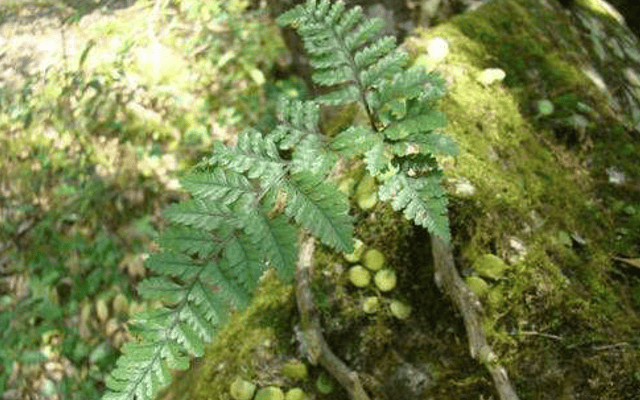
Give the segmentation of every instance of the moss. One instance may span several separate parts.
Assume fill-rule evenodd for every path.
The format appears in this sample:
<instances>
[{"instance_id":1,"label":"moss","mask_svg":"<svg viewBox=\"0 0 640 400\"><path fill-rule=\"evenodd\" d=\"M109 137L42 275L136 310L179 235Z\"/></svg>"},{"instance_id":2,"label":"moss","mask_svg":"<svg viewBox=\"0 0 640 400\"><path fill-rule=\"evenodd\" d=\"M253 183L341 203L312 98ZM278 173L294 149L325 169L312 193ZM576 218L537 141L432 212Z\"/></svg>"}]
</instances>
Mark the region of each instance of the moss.
<instances>
[{"instance_id":1,"label":"moss","mask_svg":"<svg viewBox=\"0 0 640 400\"><path fill-rule=\"evenodd\" d=\"M593 171L584 167L584 152L575 152L552 131L555 125L534 118L533 100L551 98L558 111L569 117L580 103L588 104L606 122L608 100L582 71L581 45L564 13L550 5L524 1L504 0L488 4L478 11L456 18L440 27L424 32L406 45L415 57L425 51L427 42L434 37L445 37L451 50L446 61L437 67L451 84L449 95L441 104L450 121L447 129L460 144L460 156L453 160L444 159L449 179L466 179L477 189L471 198L452 198L452 227L460 254L461 269L467 268L484 254L492 253L513 264L502 280L489 288L484 302L488 312L486 326L522 391L521 398L540 398L539 387L531 381L541 377L532 371L546 363L551 370L544 372L545 388L563 398L572 390L580 398L599 398L583 387L592 372L599 376L610 375L610 371L624 369L602 356L588 365L578 361L580 355L565 350L602 342L612 343L633 340L633 330L640 326L637 314L621 303L620 286L610 280L611 262L608 254L612 226L606 209L598 205ZM503 83L484 86L476 79L484 68L502 68L507 73ZM604 153L593 152L590 160L599 160L617 152L594 133L591 137ZM640 366L638 355L633 349L623 351L627 370L637 370ZM602 381L592 393L605 393L613 398L623 398L621 387L608 390ZM558 242L560 231L584 237L586 244ZM620 164L637 173L631 162L621 160ZM532 336L513 336L517 331L532 331ZM616 137L618 149L630 139ZM557 339L546 338L543 333L553 333ZM586 129L602 129L590 124ZM627 379L622 373L617 379Z\"/></svg>"}]
</instances>

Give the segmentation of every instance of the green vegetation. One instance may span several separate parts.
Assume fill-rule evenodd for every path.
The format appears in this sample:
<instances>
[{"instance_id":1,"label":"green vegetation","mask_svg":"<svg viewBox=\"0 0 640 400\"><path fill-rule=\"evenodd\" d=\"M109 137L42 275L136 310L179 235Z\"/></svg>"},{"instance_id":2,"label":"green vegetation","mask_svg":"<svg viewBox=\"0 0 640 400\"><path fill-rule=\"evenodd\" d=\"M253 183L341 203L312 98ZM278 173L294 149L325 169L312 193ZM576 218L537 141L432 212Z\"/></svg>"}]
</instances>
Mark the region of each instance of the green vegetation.
<instances>
[{"instance_id":1,"label":"green vegetation","mask_svg":"<svg viewBox=\"0 0 640 400\"><path fill-rule=\"evenodd\" d=\"M129 322L132 315L160 308L160 301L143 299L137 289L141 281L154 273L144 266L171 239L161 209L179 209L189 199L178 184L185 171L206 173L211 154L233 150L237 134L251 128L270 134L278 124L278 98L287 97L286 104L306 104L306 90L296 77L277 82L272 71L286 64L280 37L264 9L243 1L172 1L158 3L141 0L134 6L97 19L81 29L82 45L64 61L0 89L0 275L0 391L16 397L99 399L122 345L143 337ZM459 157L438 156L445 171L452 236L457 262L468 284L481 295L490 339L522 399L557 398L626 399L640 388L640 278L636 275L640 257L639 146L628 126L635 120L612 116L609 101L580 68L588 61L565 13L550 2L499 0L428 31L419 30L404 45L412 61L446 77L448 93L436 103L448 117L447 133L460 145ZM379 199L379 190L398 172L393 145L381 153L390 163L367 164L355 156L327 180L352 200L349 210L359 242L346 258L327 247L318 248L313 287L327 338L337 353L368 379L366 388L423 397L471 399L496 397L488 374L468 357L466 335L451 305L434 284L425 233ZM302 359L297 345L295 301L290 287L269 270L255 286L252 302L242 312L231 312L212 345L204 348L206 363L195 362L189 371L177 372L165 399L230 399L237 394L232 385L237 380L255 388L278 387L289 397L347 398L335 381L331 393L323 396L315 383L326 379L318 367L294 362L306 371L304 379L284 368L292 358ZM369 126L365 106L331 109L331 119L319 121L328 152L358 153L340 135L345 126ZM395 289L381 294L372 281L362 289L349 283L349 266L360 263L367 268L366 254L372 248L384 255L384 267L396 271ZM267 218L285 218L290 197L284 190L268 198ZM83 16L76 8L61 12L69 36ZM24 2L0 4L0 20L7 23ZM400 384L404 370L428 382L414 390ZM286 163L293 159L293 149L277 152ZM403 113L400 105L388 116L390 121ZM52 1L33 1L30 5L47 7ZM490 261L488 272L474 266ZM384 135L382 149L394 141Z\"/></svg>"},{"instance_id":2,"label":"green vegetation","mask_svg":"<svg viewBox=\"0 0 640 400\"><path fill-rule=\"evenodd\" d=\"M20 397L59 395L67 399L97 399L104 389L104 375L113 368L121 344L132 339L126 324L130 314L148 307L135 292L140 280L146 273L142 262L156 245L152 242L163 225L160 209L182 197L176 175L209 152L214 138L225 138L265 117L261 104L281 90L256 79L262 67L273 64L282 47L274 28L265 18L265 10L248 11L246 2L207 1L210 14L188 15L176 5L161 10L157 23L172 21L175 25L161 34L152 29L141 35L137 27L146 27L153 4L140 2L117 17L128 20L127 24L98 18L94 24L83 28L82 47L64 62L5 84L0 91L0 252L3 276L0 307L0 391ZM6 28L14 12L26 13L30 8L13 9L3 2ZM173 58L152 59L156 48L171 53ZM195 28L206 24L219 33ZM72 33L76 26L72 23L63 28ZM53 41L59 41L61 33L55 29ZM48 4L31 4L36 9Z\"/></svg>"},{"instance_id":3,"label":"green vegetation","mask_svg":"<svg viewBox=\"0 0 640 400\"><path fill-rule=\"evenodd\" d=\"M370 177L382 179L378 192L382 200L389 200L394 209L403 210L406 217L445 240L449 239L445 194L439 184L441 174L434 155L454 148L437 130L444 125L444 117L433 109L433 101L443 94L443 81L419 67L406 69L407 55L396 49L395 39L388 37L375 38L384 23L379 19L366 20L359 6L346 12L344 2L320 1L295 7L280 17L280 24L294 26L300 32L315 72L312 77L316 83L334 89L313 101L293 101L284 97L278 102L276 127L267 134L254 130L239 133L235 146L216 141L213 154L181 179L181 186L190 192L192 198L167 208L164 215L173 225L160 237L161 252L151 256L145 265L157 275L140 282L137 290L145 299L161 301L164 305L133 317L135 331L141 340L125 343L116 368L107 380L108 391L104 399L152 399L171 379L169 369L189 368L188 356L203 356L205 343L211 341L225 323L231 308L244 309L250 302L268 263L285 283L291 280L298 256L298 235L301 228L338 252L354 252L353 223L348 214L348 198L327 178L337 162L336 151L350 157L362 157ZM319 104L344 105L358 102L370 124L346 126L329 143L325 144L319 130ZM374 279L381 291L390 291L397 283L393 270L379 270ZM268 387L258 390L256 398L285 398L279 388ZM355 285L362 286L370 280L366 269L357 274L353 267L350 274Z\"/></svg>"}]
</instances>

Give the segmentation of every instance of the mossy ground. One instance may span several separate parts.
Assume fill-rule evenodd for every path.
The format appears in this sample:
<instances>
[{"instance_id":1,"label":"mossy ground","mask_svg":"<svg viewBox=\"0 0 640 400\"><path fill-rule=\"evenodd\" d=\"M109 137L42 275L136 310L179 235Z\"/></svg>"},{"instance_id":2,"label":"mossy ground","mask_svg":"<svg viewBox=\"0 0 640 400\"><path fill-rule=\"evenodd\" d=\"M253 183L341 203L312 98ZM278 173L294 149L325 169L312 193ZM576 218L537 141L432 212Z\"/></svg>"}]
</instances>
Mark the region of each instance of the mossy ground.
<instances>
[{"instance_id":1,"label":"mossy ground","mask_svg":"<svg viewBox=\"0 0 640 400\"><path fill-rule=\"evenodd\" d=\"M483 299L487 314L485 327L521 399L636 399L640 394L639 313L639 280L630 270L614 263L611 256L639 257L640 208L633 191L607 184L605 169L615 164L628 176L640 176L640 167L636 162L640 147L609 107L607 98L579 68L587 61L566 12L550 3L520 0L497 1L409 39L405 45L414 57L425 51L427 41L438 36L449 42L450 54L438 67L450 84L450 92L441 105L449 120L447 130L460 146L460 156L443 160L451 195L450 210L457 265L463 275L470 274L473 262L482 255L495 254L511 266L501 279L489 282L489 293ZM398 275L398 287L388 294L379 294L373 286L361 290L347 280L348 264L342 256L319 250L314 288L327 338L336 354L364 376L366 385L376 398L453 398L460 399L497 398L488 372L469 356L464 327L449 301L443 298L433 282L428 236L380 203L371 211L352 210L358 221L356 235L368 246L381 250ZM295 312L291 288L264 289L253 307L236 317L208 353L201 371L178 383L170 393L188 393L188 399L229 399L228 387L237 373L260 384L289 385L278 373L278 362L299 355L294 339ZM361 300L377 294L385 299L400 298L414 308L408 320L393 319L385 308L370 316L362 312ZM588 124L579 127L563 122L580 102L589 106ZM501 67L506 73L505 81L484 86L477 79L482 69ZM535 101L549 98L557 105L558 113L547 118L536 117ZM428 383L405 383L398 372L409 367ZM474 194L456 194L456 184L464 180L475 188ZM325 398L346 399L346 394L338 390ZM304 389L314 390L308 381Z\"/></svg>"}]
</instances>

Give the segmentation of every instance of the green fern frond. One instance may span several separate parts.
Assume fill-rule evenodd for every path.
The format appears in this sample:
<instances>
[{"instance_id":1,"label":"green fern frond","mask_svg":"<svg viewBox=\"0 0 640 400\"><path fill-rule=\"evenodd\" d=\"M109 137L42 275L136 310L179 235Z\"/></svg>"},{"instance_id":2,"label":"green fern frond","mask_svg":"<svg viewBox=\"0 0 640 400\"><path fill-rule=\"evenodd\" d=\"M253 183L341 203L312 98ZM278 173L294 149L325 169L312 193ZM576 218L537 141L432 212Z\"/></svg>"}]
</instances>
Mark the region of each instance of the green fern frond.
<instances>
[{"instance_id":1,"label":"green fern frond","mask_svg":"<svg viewBox=\"0 0 640 400\"><path fill-rule=\"evenodd\" d=\"M144 342L126 342L121 349L122 355L118 360L115 368L105 382L109 390L102 399L123 400L151 400L171 381L170 369L188 369L188 354L195 355L202 355L204 350L203 339L208 335L201 329L199 333L189 324L194 322L192 313L186 310L191 308L195 303L183 299L180 305L173 309L162 308L137 315L136 320L140 327ZM198 323L204 323L208 318L202 318Z\"/></svg>"},{"instance_id":2,"label":"green fern frond","mask_svg":"<svg viewBox=\"0 0 640 400\"><path fill-rule=\"evenodd\" d=\"M361 92L357 87L350 85L323 95L319 96L316 100L319 104L334 106L351 103L360 100Z\"/></svg>"},{"instance_id":3,"label":"green fern frond","mask_svg":"<svg viewBox=\"0 0 640 400\"><path fill-rule=\"evenodd\" d=\"M375 92L378 97L376 102L372 102L372 106L376 108L380 108L389 102L398 99L409 100L417 98L423 95L430 99L439 98L445 92L444 81L437 75L433 73L427 73L423 67L419 66L415 66L395 75L392 79L382 82Z\"/></svg>"},{"instance_id":4,"label":"green fern frond","mask_svg":"<svg viewBox=\"0 0 640 400\"><path fill-rule=\"evenodd\" d=\"M383 132L386 137L391 140L398 140L403 139L412 134L423 132L429 132L435 129L444 127L446 124L446 119L442 113L436 110L431 110L428 112L410 116L388 126Z\"/></svg>"},{"instance_id":5,"label":"green fern frond","mask_svg":"<svg viewBox=\"0 0 640 400\"><path fill-rule=\"evenodd\" d=\"M118 360L115 368L105 382L110 390L103 396L103 400L127 400L131 399L146 400L153 399L161 389L167 385L170 380L170 376L161 357L163 350L163 345L159 346L155 343L140 343L130 342L124 344L121 350L123 354Z\"/></svg>"},{"instance_id":6,"label":"green fern frond","mask_svg":"<svg viewBox=\"0 0 640 400\"><path fill-rule=\"evenodd\" d=\"M408 62L408 57L406 53L399 51L395 51L388 54L380 59L368 68L364 70L360 73L360 79L362 86L368 88L373 85L376 84L385 78L389 78L402 71Z\"/></svg>"},{"instance_id":7,"label":"green fern frond","mask_svg":"<svg viewBox=\"0 0 640 400\"><path fill-rule=\"evenodd\" d=\"M155 300L162 300L170 304L180 303L184 298L185 294L183 286L176 283L162 276L158 277L150 277L141 282L138 287L138 293L146 299Z\"/></svg>"},{"instance_id":8,"label":"green fern frond","mask_svg":"<svg viewBox=\"0 0 640 400\"><path fill-rule=\"evenodd\" d=\"M277 111L278 125L270 137L274 142L278 143L278 147L283 150L289 150L295 147L299 143L301 139L310 135L321 135L318 128L319 112L318 105L314 102L309 101L303 102L283 98L278 102Z\"/></svg>"},{"instance_id":9,"label":"green fern frond","mask_svg":"<svg viewBox=\"0 0 640 400\"><path fill-rule=\"evenodd\" d=\"M253 244L243 235L233 235L226 243L223 253L223 257L220 268L228 272L244 289L248 293L254 293L258 281L264 272L265 268L264 258L258 248Z\"/></svg>"},{"instance_id":10,"label":"green fern frond","mask_svg":"<svg viewBox=\"0 0 640 400\"><path fill-rule=\"evenodd\" d=\"M270 263L276 270L281 280L288 282L292 281L297 255L297 233L294 227L292 227L282 215L277 216L273 218L268 217L270 207L265 207L264 212L254 212L247 214L247 223L244 230L251 242L257 245Z\"/></svg>"},{"instance_id":11,"label":"green fern frond","mask_svg":"<svg viewBox=\"0 0 640 400\"><path fill-rule=\"evenodd\" d=\"M240 132L235 147L231 148L226 147L223 143L219 142L215 144L216 151L214 155L210 160L210 164L219 164L239 174L246 173L249 178L254 179L259 178L270 185L276 183L278 179L284 175L284 163L280 158L275 143L269 138L265 138L259 131Z\"/></svg>"},{"instance_id":12,"label":"green fern frond","mask_svg":"<svg viewBox=\"0 0 640 400\"><path fill-rule=\"evenodd\" d=\"M384 152L386 147L382 142L376 144L370 149L365 153L364 158L365 164L368 171L374 177L379 175L385 170L386 170L392 158Z\"/></svg>"},{"instance_id":13,"label":"green fern frond","mask_svg":"<svg viewBox=\"0 0 640 400\"><path fill-rule=\"evenodd\" d=\"M176 225L171 229L166 231L162 237L160 237L159 242L160 247L166 250L191 255L199 255L203 258L217 250L218 240L209 232L198 229L191 228L186 226Z\"/></svg>"},{"instance_id":14,"label":"green fern frond","mask_svg":"<svg viewBox=\"0 0 640 400\"><path fill-rule=\"evenodd\" d=\"M175 204L165 209L163 216L171 222L196 228L206 230L216 229L224 224L238 224L237 220L230 209L220 202L208 202L198 198Z\"/></svg>"},{"instance_id":15,"label":"green fern frond","mask_svg":"<svg viewBox=\"0 0 640 400\"><path fill-rule=\"evenodd\" d=\"M348 202L344 195L332 185L327 183L317 175L305 171L293 175L291 180L287 184L285 188L289 196L285 212L324 243L338 250L351 253L353 244L353 224L351 219L348 215Z\"/></svg>"},{"instance_id":16,"label":"green fern frond","mask_svg":"<svg viewBox=\"0 0 640 400\"><path fill-rule=\"evenodd\" d=\"M358 125L354 125L347 128L335 136L332 143L332 148L337 151L348 157L359 156L364 154L375 146L382 143L382 138L379 134L375 134L370 128Z\"/></svg>"},{"instance_id":17,"label":"green fern frond","mask_svg":"<svg viewBox=\"0 0 640 400\"><path fill-rule=\"evenodd\" d=\"M384 182L378 192L379 198L384 201L389 200L392 207L396 211L403 210L405 216L419 225L427 228L429 232L440 237L445 241L449 241L450 237L446 208L447 202L446 194L440 185L440 174L433 174L428 176L410 177L403 174L396 174Z\"/></svg>"},{"instance_id":18,"label":"green fern frond","mask_svg":"<svg viewBox=\"0 0 640 400\"><path fill-rule=\"evenodd\" d=\"M434 131L427 134L420 133L410 135L400 141L393 143L391 148L394 154L401 156L405 156L411 153L428 154L434 155L437 154L451 155L453 156L458 154L458 146L451 138L437 131Z\"/></svg>"},{"instance_id":19,"label":"green fern frond","mask_svg":"<svg viewBox=\"0 0 640 400\"><path fill-rule=\"evenodd\" d=\"M391 36L385 36L379 38L370 46L357 51L355 53L353 58L356 68L360 69L364 69L396 49L396 39Z\"/></svg>"},{"instance_id":20,"label":"green fern frond","mask_svg":"<svg viewBox=\"0 0 640 400\"><path fill-rule=\"evenodd\" d=\"M324 0L320 1L308 1L303 5L299 5L279 18L278 23L283 26L290 25L296 28L303 39L306 50L310 57L310 63L316 71L311 75L314 82L324 86L346 85L355 87L355 90L343 88L337 93L322 97L318 100L323 103L339 104L363 98L381 80L401 71L408 60L406 54L397 50L394 38L389 37L377 38L385 23L380 18L364 19L361 7L355 7L345 12L344 2L338 1L333 3Z\"/></svg>"},{"instance_id":21,"label":"green fern frond","mask_svg":"<svg viewBox=\"0 0 640 400\"><path fill-rule=\"evenodd\" d=\"M208 200L210 202L221 202L224 206L228 206L240 199L247 196L251 199L255 194L255 189L251 184L247 178L240 174L220 168L213 168L213 171L192 173L184 177L180 180L181 186L190 192L196 197Z\"/></svg>"},{"instance_id":22,"label":"green fern frond","mask_svg":"<svg viewBox=\"0 0 640 400\"><path fill-rule=\"evenodd\" d=\"M314 174L321 175L326 175L335 163L336 159L335 155L325 151L320 135L309 135L300 141L293 154L290 166L290 170L294 173L304 171L308 171Z\"/></svg>"}]
</instances>

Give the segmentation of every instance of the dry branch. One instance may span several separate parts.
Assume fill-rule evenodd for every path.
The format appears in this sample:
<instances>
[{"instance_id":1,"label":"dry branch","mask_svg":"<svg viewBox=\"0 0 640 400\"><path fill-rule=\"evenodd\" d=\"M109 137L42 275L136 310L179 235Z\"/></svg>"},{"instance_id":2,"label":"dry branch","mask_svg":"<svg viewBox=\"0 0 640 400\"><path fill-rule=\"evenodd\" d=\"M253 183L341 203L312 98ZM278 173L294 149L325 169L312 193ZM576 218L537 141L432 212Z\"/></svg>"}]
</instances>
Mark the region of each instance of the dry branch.
<instances>
[{"instance_id":1,"label":"dry branch","mask_svg":"<svg viewBox=\"0 0 640 400\"><path fill-rule=\"evenodd\" d=\"M307 357L312 365L320 364L347 390L352 400L369 400L369 396L365 393L357 373L353 371L333 353L324 339L317 310L310 287L311 279L310 270L313 264L313 255L315 248L315 242L313 236L303 239L300 249L296 272L296 291L297 303L301 318L302 335L304 341L303 345L307 353Z\"/></svg>"},{"instance_id":2,"label":"dry branch","mask_svg":"<svg viewBox=\"0 0 640 400\"><path fill-rule=\"evenodd\" d=\"M496 362L497 357L487 342L486 336L482 326L482 317L484 313L482 306L478 297L463 281L456 270L452 253L450 246L437 237L432 235L431 241L434 264L434 272L436 284L450 297L462 315L469 340L470 353L473 358L477 359L485 365L491 374L501 400L518 400L518 397L509 380L506 370Z\"/></svg>"}]
</instances>

